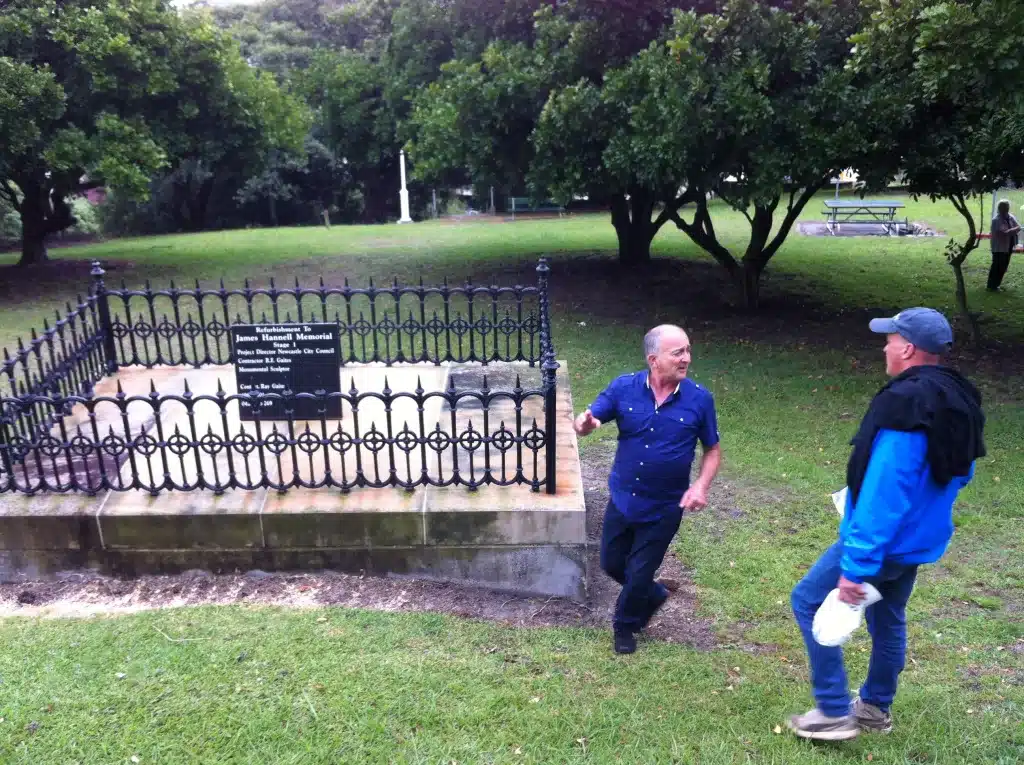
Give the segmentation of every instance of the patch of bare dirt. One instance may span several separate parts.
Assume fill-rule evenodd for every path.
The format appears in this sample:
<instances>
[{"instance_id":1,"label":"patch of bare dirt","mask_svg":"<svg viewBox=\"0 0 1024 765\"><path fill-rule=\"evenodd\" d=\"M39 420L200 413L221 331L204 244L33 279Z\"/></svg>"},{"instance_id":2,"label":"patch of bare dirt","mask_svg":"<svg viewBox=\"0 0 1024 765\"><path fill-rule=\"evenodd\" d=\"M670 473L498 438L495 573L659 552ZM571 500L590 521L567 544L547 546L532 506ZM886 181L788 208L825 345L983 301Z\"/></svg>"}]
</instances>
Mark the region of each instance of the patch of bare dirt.
<instances>
[{"instance_id":1,"label":"patch of bare dirt","mask_svg":"<svg viewBox=\"0 0 1024 765\"><path fill-rule=\"evenodd\" d=\"M177 575L147 576L124 580L84 573L66 573L56 580L0 584L0 616L73 617L130 613L150 609L240 603L299 608L336 606L387 611L438 612L523 627L563 626L608 628L620 587L601 572L598 557L601 523L608 496L606 481L614 447L598 445L588 450L582 465L591 556L589 567L590 588L586 604L562 598L524 597L480 587L396 578L380 578L332 572L272 573L254 570L244 574L218 575L196 570ZM646 631L646 639L684 644L705 651L718 645L712 623L697 616L697 594L688 568L670 551L658 574L673 593Z\"/></svg>"}]
</instances>

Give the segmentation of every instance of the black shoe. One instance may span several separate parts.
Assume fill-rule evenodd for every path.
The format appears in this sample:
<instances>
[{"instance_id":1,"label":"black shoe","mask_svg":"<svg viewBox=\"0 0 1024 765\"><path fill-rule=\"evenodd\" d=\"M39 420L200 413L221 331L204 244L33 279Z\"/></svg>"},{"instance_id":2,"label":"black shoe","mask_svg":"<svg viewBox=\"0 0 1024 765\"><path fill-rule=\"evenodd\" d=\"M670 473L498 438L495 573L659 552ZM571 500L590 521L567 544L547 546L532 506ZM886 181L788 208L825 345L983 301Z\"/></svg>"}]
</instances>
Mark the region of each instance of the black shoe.
<instances>
[{"instance_id":1,"label":"black shoe","mask_svg":"<svg viewBox=\"0 0 1024 765\"><path fill-rule=\"evenodd\" d=\"M618 654L631 654L635 652L637 647L636 637L631 631L625 630L614 630L614 651Z\"/></svg>"}]
</instances>

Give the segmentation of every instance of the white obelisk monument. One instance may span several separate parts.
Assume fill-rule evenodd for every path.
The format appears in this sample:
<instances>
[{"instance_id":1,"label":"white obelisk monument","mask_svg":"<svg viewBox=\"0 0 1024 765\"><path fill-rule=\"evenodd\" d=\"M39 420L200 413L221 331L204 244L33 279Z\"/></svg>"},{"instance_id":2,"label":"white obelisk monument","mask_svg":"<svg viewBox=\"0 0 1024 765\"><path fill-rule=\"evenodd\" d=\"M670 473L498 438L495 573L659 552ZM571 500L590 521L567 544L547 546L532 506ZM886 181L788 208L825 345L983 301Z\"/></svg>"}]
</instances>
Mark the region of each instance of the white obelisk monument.
<instances>
[{"instance_id":1,"label":"white obelisk monument","mask_svg":"<svg viewBox=\"0 0 1024 765\"><path fill-rule=\"evenodd\" d=\"M400 163L401 185L400 194L401 216L399 223L411 223L413 222L410 216L409 201L409 195L406 186L406 179L405 156L404 150L400 151Z\"/></svg>"}]
</instances>

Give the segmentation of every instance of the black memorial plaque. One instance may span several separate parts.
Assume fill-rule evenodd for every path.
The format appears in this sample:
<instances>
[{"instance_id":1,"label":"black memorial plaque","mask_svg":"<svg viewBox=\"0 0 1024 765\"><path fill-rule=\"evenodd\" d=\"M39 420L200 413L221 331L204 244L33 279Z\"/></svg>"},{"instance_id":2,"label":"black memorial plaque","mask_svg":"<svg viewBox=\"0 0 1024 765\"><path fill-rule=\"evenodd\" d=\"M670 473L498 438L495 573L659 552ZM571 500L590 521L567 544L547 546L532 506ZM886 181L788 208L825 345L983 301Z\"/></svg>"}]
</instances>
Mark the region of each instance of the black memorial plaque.
<instances>
[{"instance_id":1,"label":"black memorial plaque","mask_svg":"<svg viewBox=\"0 0 1024 765\"><path fill-rule=\"evenodd\" d=\"M284 394L287 390L293 393L340 392L340 338L338 326L333 323L312 323L308 324L287 324L235 325L230 328L238 393L258 392ZM287 420L286 408L294 408L293 419L318 419L323 401L293 399L289 401L268 398L251 402L243 399L239 401L241 421L249 421L257 419L256 407L262 420ZM341 419L341 399L336 397L326 401L326 418Z\"/></svg>"}]
</instances>

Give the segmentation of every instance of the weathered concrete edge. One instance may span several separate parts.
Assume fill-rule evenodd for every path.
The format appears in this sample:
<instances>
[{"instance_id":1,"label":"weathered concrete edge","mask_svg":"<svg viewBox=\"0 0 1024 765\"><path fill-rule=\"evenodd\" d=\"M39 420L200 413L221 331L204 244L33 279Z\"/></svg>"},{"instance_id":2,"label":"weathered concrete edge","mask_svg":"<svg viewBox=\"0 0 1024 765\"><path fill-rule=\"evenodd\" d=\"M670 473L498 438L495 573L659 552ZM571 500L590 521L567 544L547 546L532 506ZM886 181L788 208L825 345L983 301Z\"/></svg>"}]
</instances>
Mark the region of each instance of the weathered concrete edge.
<instances>
[{"instance_id":1,"label":"weathered concrete edge","mask_svg":"<svg viewBox=\"0 0 1024 765\"><path fill-rule=\"evenodd\" d=\"M146 574L176 574L196 569L219 573L232 573L256 569L271 571L332 570L381 576L466 584L519 594L563 597L581 602L586 600L587 551L584 545L535 545L529 546L427 547L423 546L364 549L349 548L204 550L157 550L123 549L118 550L0 551L0 582L15 582L53 578L61 573L86 571L129 578Z\"/></svg>"}]
</instances>

